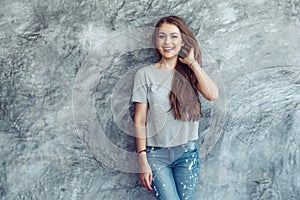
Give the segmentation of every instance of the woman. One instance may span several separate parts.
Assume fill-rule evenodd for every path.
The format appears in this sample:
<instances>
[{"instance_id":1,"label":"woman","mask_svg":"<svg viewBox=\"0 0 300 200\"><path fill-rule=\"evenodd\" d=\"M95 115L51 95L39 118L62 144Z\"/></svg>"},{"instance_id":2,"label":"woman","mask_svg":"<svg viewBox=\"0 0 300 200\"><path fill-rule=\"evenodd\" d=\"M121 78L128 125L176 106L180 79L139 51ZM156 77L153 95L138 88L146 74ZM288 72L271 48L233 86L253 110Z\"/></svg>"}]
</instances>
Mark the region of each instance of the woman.
<instances>
[{"instance_id":1,"label":"woman","mask_svg":"<svg viewBox=\"0 0 300 200\"><path fill-rule=\"evenodd\" d=\"M183 19L176 16L167 16L158 21L152 36L152 41L155 47L159 60L158 62L142 68L137 71L135 78L132 100L135 104L135 113L134 118L136 142L138 155L140 179L142 185L150 190L155 190L157 199L171 200L184 199L194 199L194 190L197 180L199 168L199 162L198 151L195 142L198 138L198 125L201 114L199 93L208 100L214 100L218 98L218 88L211 78L203 71L200 49L194 35L188 28Z\"/></svg>"}]
</instances>

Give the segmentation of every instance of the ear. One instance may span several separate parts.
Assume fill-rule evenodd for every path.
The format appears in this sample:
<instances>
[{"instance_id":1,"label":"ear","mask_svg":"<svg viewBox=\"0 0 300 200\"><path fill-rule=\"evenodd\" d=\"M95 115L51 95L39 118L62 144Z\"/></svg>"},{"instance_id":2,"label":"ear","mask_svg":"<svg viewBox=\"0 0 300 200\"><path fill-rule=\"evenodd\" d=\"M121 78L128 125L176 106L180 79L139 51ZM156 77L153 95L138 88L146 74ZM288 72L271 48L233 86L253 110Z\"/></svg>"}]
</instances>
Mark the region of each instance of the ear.
<instances>
[{"instance_id":1,"label":"ear","mask_svg":"<svg viewBox=\"0 0 300 200\"><path fill-rule=\"evenodd\" d=\"M186 45L183 43L183 41L181 46L182 46Z\"/></svg>"}]
</instances>

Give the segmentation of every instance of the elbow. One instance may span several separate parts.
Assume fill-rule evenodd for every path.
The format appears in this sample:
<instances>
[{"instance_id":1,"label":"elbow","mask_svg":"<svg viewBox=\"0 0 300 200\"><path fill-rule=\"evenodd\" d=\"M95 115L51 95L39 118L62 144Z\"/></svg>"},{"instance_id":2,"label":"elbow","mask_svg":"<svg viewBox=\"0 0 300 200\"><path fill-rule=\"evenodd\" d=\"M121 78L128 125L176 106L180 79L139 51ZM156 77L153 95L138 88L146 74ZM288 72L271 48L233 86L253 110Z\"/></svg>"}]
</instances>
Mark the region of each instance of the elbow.
<instances>
[{"instance_id":1,"label":"elbow","mask_svg":"<svg viewBox=\"0 0 300 200\"><path fill-rule=\"evenodd\" d=\"M206 100L211 101L217 100L219 98L219 94L218 91L216 91L206 96L204 96Z\"/></svg>"},{"instance_id":2,"label":"elbow","mask_svg":"<svg viewBox=\"0 0 300 200\"><path fill-rule=\"evenodd\" d=\"M146 120L136 120L135 122L134 120L134 125L138 127L145 127L146 125Z\"/></svg>"},{"instance_id":3,"label":"elbow","mask_svg":"<svg viewBox=\"0 0 300 200\"><path fill-rule=\"evenodd\" d=\"M137 126L146 126L146 117L137 116L137 118L135 115L134 120L134 125Z\"/></svg>"},{"instance_id":4,"label":"elbow","mask_svg":"<svg viewBox=\"0 0 300 200\"><path fill-rule=\"evenodd\" d=\"M137 126L145 126L147 122L146 123L147 119L147 110L148 106L147 103L137 103L135 108L134 119L134 125Z\"/></svg>"}]
</instances>

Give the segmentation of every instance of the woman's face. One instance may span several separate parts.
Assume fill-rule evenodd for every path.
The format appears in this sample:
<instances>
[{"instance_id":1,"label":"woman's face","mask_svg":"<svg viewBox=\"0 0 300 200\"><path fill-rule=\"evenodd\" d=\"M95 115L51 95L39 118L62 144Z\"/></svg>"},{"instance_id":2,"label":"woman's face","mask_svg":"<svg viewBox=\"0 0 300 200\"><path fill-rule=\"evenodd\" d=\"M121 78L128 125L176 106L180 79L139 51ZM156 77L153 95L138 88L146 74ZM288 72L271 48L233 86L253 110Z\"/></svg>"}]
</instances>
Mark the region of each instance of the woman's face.
<instances>
[{"instance_id":1,"label":"woman's face","mask_svg":"<svg viewBox=\"0 0 300 200\"><path fill-rule=\"evenodd\" d=\"M181 34L179 29L176 25L167 23L163 23L159 28L159 30L157 40L157 47L159 51L163 58L168 59L175 57L177 57L180 50L184 43L183 42Z\"/></svg>"}]
</instances>

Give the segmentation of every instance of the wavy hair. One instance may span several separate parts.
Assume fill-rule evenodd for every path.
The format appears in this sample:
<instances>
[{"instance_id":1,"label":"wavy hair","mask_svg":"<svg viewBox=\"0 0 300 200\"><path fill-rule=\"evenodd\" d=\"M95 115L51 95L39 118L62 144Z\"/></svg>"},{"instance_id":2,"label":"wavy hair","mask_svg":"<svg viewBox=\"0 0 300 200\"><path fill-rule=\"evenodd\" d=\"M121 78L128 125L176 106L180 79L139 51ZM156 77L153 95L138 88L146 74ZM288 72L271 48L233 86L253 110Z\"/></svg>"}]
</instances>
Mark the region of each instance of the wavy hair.
<instances>
[{"instance_id":1,"label":"wavy hair","mask_svg":"<svg viewBox=\"0 0 300 200\"><path fill-rule=\"evenodd\" d=\"M175 72L172 81L172 85L171 90L169 94L169 102L171 107L169 111L173 113L175 119L178 119L184 121L198 121L201 116L201 105L198 91L197 86L198 82L195 75L189 66L183 63L177 58L177 63L175 67ZM157 48L157 40L160 26L164 23L172 24L178 27L181 33L181 36L185 45L186 45L190 48L193 47L194 51L195 59L199 64L202 68L202 61L200 48L198 43L193 33L191 32L183 19L177 16L168 16L160 19L156 24L155 29L152 35L152 42L155 47L155 51L159 61L162 57L162 56Z\"/></svg>"}]
</instances>

